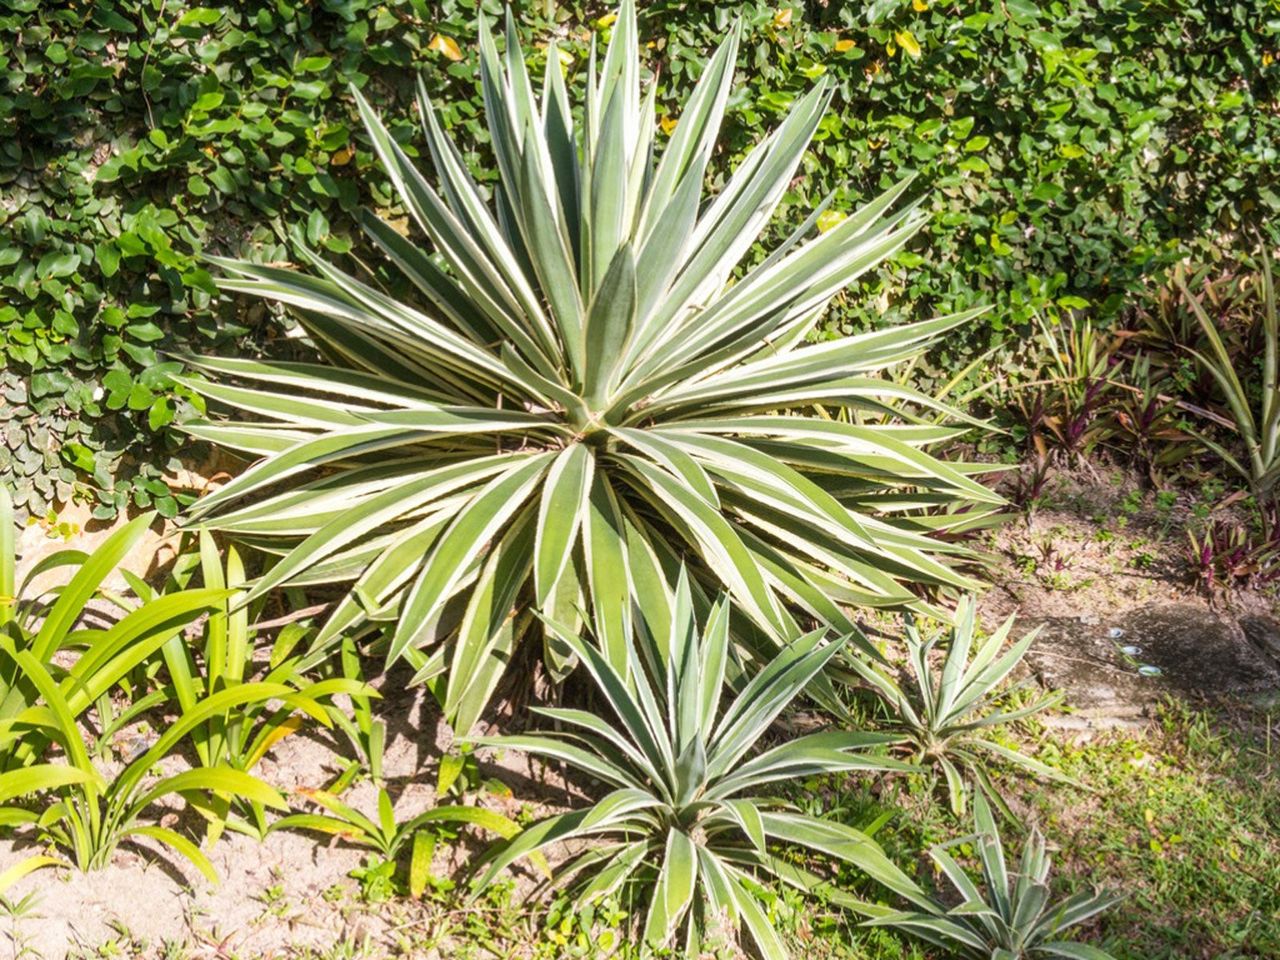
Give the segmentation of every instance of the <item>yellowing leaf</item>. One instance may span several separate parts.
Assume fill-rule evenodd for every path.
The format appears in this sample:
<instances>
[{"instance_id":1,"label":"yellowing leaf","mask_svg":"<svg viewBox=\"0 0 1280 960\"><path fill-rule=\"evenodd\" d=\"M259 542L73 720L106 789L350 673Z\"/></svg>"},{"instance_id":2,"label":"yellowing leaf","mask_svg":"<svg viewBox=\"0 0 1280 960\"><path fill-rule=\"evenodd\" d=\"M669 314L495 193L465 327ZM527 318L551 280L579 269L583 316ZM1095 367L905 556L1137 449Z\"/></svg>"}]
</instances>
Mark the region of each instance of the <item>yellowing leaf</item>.
<instances>
[{"instance_id":1,"label":"yellowing leaf","mask_svg":"<svg viewBox=\"0 0 1280 960\"><path fill-rule=\"evenodd\" d=\"M295 714L287 718L259 743L256 750L249 756L246 769L253 769L269 749L280 741L301 729L304 724L304 718L300 715Z\"/></svg>"},{"instance_id":2,"label":"yellowing leaf","mask_svg":"<svg viewBox=\"0 0 1280 960\"><path fill-rule=\"evenodd\" d=\"M598 18L595 22L595 26L599 29L603 30L611 26L617 19L617 13L610 13Z\"/></svg>"},{"instance_id":3,"label":"yellowing leaf","mask_svg":"<svg viewBox=\"0 0 1280 960\"><path fill-rule=\"evenodd\" d=\"M826 210L817 218L817 226L820 233L824 233L832 229L842 222L847 219L847 215L842 212L831 210Z\"/></svg>"},{"instance_id":4,"label":"yellowing leaf","mask_svg":"<svg viewBox=\"0 0 1280 960\"><path fill-rule=\"evenodd\" d=\"M674 132L678 124L678 119L666 116L664 116L659 119L660 126L664 133L669 136Z\"/></svg>"},{"instance_id":5,"label":"yellowing leaf","mask_svg":"<svg viewBox=\"0 0 1280 960\"><path fill-rule=\"evenodd\" d=\"M853 49L857 44L851 39L846 38L837 41L834 47L835 51L838 52L843 53Z\"/></svg>"},{"instance_id":6,"label":"yellowing leaf","mask_svg":"<svg viewBox=\"0 0 1280 960\"><path fill-rule=\"evenodd\" d=\"M568 50L557 46L556 51L557 56L563 67L568 68L572 66L574 62L574 57Z\"/></svg>"},{"instance_id":7,"label":"yellowing leaf","mask_svg":"<svg viewBox=\"0 0 1280 960\"><path fill-rule=\"evenodd\" d=\"M907 30L903 30L895 33L895 39L904 51L914 58L919 58L921 54L921 48L911 32Z\"/></svg>"},{"instance_id":8,"label":"yellowing leaf","mask_svg":"<svg viewBox=\"0 0 1280 960\"><path fill-rule=\"evenodd\" d=\"M792 23L793 12L792 8L788 7L777 12L773 19L773 24L775 28L783 28L788 26Z\"/></svg>"},{"instance_id":9,"label":"yellowing leaf","mask_svg":"<svg viewBox=\"0 0 1280 960\"><path fill-rule=\"evenodd\" d=\"M435 34L428 43L427 48L444 56L453 61L460 61L463 55L456 41L446 35Z\"/></svg>"},{"instance_id":10,"label":"yellowing leaf","mask_svg":"<svg viewBox=\"0 0 1280 960\"><path fill-rule=\"evenodd\" d=\"M455 754L446 754L440 758L438 772L437 796L444 796L464 772L466 762L465 757Z\"/></svg>"},{"instance_id":11,"label":"yellowing leaf","mask_svg":"<svg viewBox=\"0 0 1280 960\"><path fill-rule=\"evenodd\" d=\"M343 147L331 155L330 162L332 166L343 166L347 164L352 160L354 153L350 147Z\"/></svg>"}]
</instances>

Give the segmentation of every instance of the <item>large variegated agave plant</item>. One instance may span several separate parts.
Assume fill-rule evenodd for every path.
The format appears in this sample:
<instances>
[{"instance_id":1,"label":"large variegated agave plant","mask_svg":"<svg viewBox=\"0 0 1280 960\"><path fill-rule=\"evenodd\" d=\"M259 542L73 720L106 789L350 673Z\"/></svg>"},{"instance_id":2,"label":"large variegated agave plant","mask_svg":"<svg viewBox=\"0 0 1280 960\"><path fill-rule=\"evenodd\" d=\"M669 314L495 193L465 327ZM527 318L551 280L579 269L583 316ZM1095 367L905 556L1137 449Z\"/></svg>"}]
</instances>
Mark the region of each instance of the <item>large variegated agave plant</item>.
<instances>
[{"instance_id":1,"label":"large variegated agave plant","mask_svg":"<svg viewBox=\"0 0 1280 960\"><path fill-rule=\"evenodd\" d=\"M522 635L540 628L528 611L593 609L606 656L622 668L629 585L687 558L706 589L726 589L766 638L794 637L796 611L848 632L839 604L894 605L912 601L911 583L967 585L939 556L963 552L928 535L949 522L920 508L961 500L996 501L962 466L940 462L921 449L956 432L912 417L883 423L899 402L936 409L930 398L874 374L921 351L972 312L810 345L805 339L833 295L908 242L923 220L913 204L892 213L908 184L900 183L825 233L814 230L821 207L763 262L734 274L787 190L831 93L821 86L807 94L704 203L702 186L732 86L737 30L711 58L668 143L654 143L654 87L643 98L634 6L626 0L598 72L593 54L580 126L575 120L553 44L539 99L509 19L504 55L481 20L480 74L500 183L491 196L475 183L421 88L420 107L438 186L431 186L357 92L361 115L401 205L431 245L422 247L371 212L362 221L372 241L419 292L410 303L306 253L312 273L225 260L223 290L270 298L291 307L329 365L216 358L192 361L215 381L189 385L248 417L189 425L191 433L261 459L198 505L196 518L284 555L255 592L286 582L355 581L317 640L321 648L359 620L394 619L389 656L412 655L421 677L442 676L446 713L463 729L478 716ZM548 643L548 663L559 672L571 664L567 651Z\"/></svg>"}]
</instances>

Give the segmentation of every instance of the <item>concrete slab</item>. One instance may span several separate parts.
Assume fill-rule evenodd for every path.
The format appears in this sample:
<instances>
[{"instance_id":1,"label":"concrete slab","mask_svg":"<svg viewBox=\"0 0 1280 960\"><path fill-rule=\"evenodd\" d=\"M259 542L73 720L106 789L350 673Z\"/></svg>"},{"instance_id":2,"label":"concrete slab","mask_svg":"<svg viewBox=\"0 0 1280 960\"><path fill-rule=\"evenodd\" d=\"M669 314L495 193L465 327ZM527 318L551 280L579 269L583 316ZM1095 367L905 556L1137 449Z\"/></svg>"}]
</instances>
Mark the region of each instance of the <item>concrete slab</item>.
<instances>
[{"instance_id":1,"label":"concrete slab","mask_svg":"<svg viewBox=\"0 0 1280 960\"><path fill-rule=\"evenodd\" d=\"M1263 640L1250 637L1280 638L1280 623L1247 625L1194 603L1158 603L1110 613L1023 621L1022 627L1043 626L1041 635L1028 654L1027 663L1042 685L1066 691L1067 702L1087 717L1120 721L1143 716L1163 697L1173 695L1192 700L1236 699L1263 703L1280 701L1280 657L1272 659Z\"/></svg>"}]
</instances>

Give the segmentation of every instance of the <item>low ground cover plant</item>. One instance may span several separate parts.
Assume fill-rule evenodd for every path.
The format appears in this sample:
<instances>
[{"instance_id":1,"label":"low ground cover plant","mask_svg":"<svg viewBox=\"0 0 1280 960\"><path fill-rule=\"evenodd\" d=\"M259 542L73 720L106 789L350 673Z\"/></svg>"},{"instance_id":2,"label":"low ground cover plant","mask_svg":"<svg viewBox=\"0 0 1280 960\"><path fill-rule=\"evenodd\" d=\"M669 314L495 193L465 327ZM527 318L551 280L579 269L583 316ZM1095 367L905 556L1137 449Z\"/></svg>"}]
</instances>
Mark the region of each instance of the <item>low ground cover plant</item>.
<instances>
[{"instance_id":1,"label":"low ground cover plant","mask_svg":"<svg viewBox=\"0 0 1280 960\"><path fill-rule=\"evenodd\" d=\"M28 572L21 583L17 578L17 527L10 493L0 486L0 656L6 665L0 672L0 769L14 770L43 758L50 742L24 725L31 711L39 706L43 694L28 674L36 665L57 682L72 720L94 707L99 713L99 731L91 752L99 754L117 730L132 720L135 709L118 710L109 695L115 687L143 680L138 669L170 640L226 599L226 592L209 587L164 597L150 597L138 605L106 590L105 584L123 558L138 546L155 514L143 514L113 533L91 554L71 550L55 551ZM44 574L61 570L72 571L68 583L57 589L39 589L34 586ZM111 610L123 613L113 623Z\"/></svg>"},{"instance_id":2,"label":"low ground cover plant","mask_svg":"<svg viewBox=\"0 0 1280 960\"><path fill-rule=\"evenodd\" d=\"M299 797L324 812L295 812L273 821L270 830L305 830L335 837L374 851L382 858L364 869L385 870L388 878L394 882L400 866L399 861L406 848L409 852L406 890L411 897L421 897L431 878L432 860L441 832L469 826L509 839L520 833L521 827L505 815L474 805L437 805L403 822L397 819L392 798L384 786L378 789L376 819L367 816L345 802L333 790L307 790Z\"/></svg>"},{"instance_id":3,"label":"low ground cover plant","mask_svg":"<svg viewBox=\"0 0 1280 960\"><path fill-rule=\"evenodd\" d=\"M26 826L64 852L82 871L104 866L124 838L143 835L172 848L212 880L213 866L195 842L176 831L144 820L159 799L179 797L224 820L230 803L238 799L257 809L286 806L278 791L247 773L253 765L229 750L272 701L277 714L300 710L326 725L330 719L313 697L364 688L345 681L302 691L274 676L252 683L242 674L247 648L237 649L237 615L227 613L232 591L209 576L205 586L160 594L135 577L136 600L106 589L105 582L145 534L154 514L145 514L118 529L88 556L76 551L55 552L29 572L21 589L16 581L15 520L8 492L0 488L0 674L4 682L0 748L6 770L0 819L6 826ZM179 669L169 684L150 689L155 674L147 668L163 659L184 667L191 663L184 631L208 615L205 624L212 645L225 653L229 616L233 656L241 658L239 673L199 683ZM150 709L173 705L179 714L145 750L120 762L113 755L113 739ZM184 742L191 743L203 765L154 777L152 772ZM25 589L36 577L66 565L74 571L66 585L39 596ZM64 863L61 857L37 853L6 874L1 882L19 879L24 870ZM205 551L206 572L222 569L209 541ZM121 612L111 623L111 608ZM123 708L115 697L126 694Z\"/></svg>"},{"instance_id":4,"label":"low ground cover plant","mask_svg":"<svg viewBox=\"0 0 1280 960\"><path fill-rule=\"evenodd\" d=\"M38 812L22 810L21 819L32 823L38 836L66 853L81 871L105 867L121 842L133 836L149 837L190 861L212 883L218 878L206 854L187 836L166 826L143 819L161 799L180 799L198 808L212 808L218 815L221 800L235 800L277 809L288 809L279 792L258 778L223 764L152 775L157 767L174 752L182 739L213 718L238 706L293 695L290 688L280 684L245 683L201 699L179 715L148 749L110 774L104 774L90 757L87 732L72 718L65 698L38 662L20 655L17 660L24 677L41 691L44 709L25 718L32 728L62 749L67 765L81 776L55 790L56 801Z\"/></svg>"},{"instance_id":5,"label":"low ground cover plant","mask_svg":"<svg viewBox=\"0 0 1280 960\"><path fill-rule=\"evenodd\" d=\"M389 817L389 796L381 790L377 821L368 819L323 790L306 795L328 813L291 813L281 793L254 774L254 768L281 740L311 725L330 726L341 716L344 730L376 757L382 739L358 705L348 714L333 698L346 697L365 705L378 695L348 667L343 675L317 678L298 669L295 647L306 628L295 622L283 629L265 652L251 624L262 605L244 605L246 573L234 547L222 555L206 531L199 534L198 549L179 555L164 587L156 588L118 566L145 534L154 514L145 514L116 531L92 554L58 551L30 571L21 590L16 582L15 525L11 501L0 487L0 675L5 683L0 741L0 825L21 830L49 850L25 858L0 875L0 893L34 869L72 865L84 871L105 867L121 843L136 837L156 841L192 864L211 882L217 878L207 852L226 827L260 837L279 828L316 830L370 845L392 862L412 842L411 889L418 892L434 848L434 827L471 824L509 838L521 828L501 814L473 806L438 806L401 825ZM161 808L169 809L183 803L207 823L203 838L159 822ZM74 569L68 584L38 595L25 585L63 565ZM153 737L144 730L157 714L170 714ZM106 585L119 576L129 583L133 596ZM121 742L121 734L141 724L144 732Z\"/></svg>"}]
</instances>

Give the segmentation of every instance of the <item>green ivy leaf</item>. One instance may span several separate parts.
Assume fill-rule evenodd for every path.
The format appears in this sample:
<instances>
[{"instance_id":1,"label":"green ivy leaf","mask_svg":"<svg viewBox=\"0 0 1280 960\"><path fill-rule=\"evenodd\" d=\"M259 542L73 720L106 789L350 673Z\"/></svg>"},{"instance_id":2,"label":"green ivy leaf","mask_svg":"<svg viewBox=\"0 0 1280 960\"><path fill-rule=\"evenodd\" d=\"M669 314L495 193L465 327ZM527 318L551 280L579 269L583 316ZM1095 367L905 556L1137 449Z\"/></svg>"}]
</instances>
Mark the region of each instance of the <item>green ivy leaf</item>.
<instances>
[{"instance_id":1,"label":"green ivy leaf","mask_svg":"<svg viewBox=\"0 0 1280 960\"><path fill-rule=\"evenodd\" d=\"M105 241L98 244L95 248L95 258L104 276L111 277L118 273L121 257L119 249L113 242Z\"/></svg>"}]
</instances>

